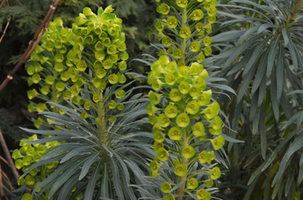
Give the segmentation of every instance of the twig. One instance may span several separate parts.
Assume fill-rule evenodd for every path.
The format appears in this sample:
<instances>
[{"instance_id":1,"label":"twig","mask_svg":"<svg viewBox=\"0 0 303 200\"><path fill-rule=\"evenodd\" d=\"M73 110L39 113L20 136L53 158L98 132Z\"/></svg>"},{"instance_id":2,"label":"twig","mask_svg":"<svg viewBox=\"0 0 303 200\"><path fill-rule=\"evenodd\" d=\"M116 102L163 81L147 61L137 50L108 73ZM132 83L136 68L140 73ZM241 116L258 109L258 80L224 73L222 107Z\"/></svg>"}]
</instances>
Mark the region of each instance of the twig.
<instances>
[{"instance_id":1,"label":"twig","mask_svg":"<svg viewBox=\"0 0 303 200\"><path fill-rule=\"evenodd\" d=\"M3 0L0 6L0 11L4 5L4 3L8 0Z\"/></svg>"},{"instance_id":2,"label":"twig","mask_svg":"<svg viewBox=\"0 0 303 200\"><path fill-rule=\"evenodd\" d=\"M11 19L11 13L8 0L6 0L2 1L5 2L6 1L7 3L9 15L8 16L8 21L2 35L0 39L0 43L1 43L3 38L4 38L5 35Z\"/></svg>"},{"instance_id":3,"label":"twig","mask_svg":"<svg viewBox=\"0 0 303 200\"><path fill-rule=\"evenodd\" d=\"M50 21L51 20L56 8L60 1L61 0L56 0L50 7L50 9L42 22L33 39L29 42L29 46L27 48L25 52L20 60L11 72L11 73L7 75L7 77L2 83L0 86L0 93L11 79L12 80L14 75L19 69L25 61L30 55L34 50L35 48L39 43L43 35L48 27L48 25ZM42 33L41 31L42 29Z\"/></svg>"},{"instance_id":4,"label":"twig","mask_svg":"<svg viewBox=\"0 0 303 200\"><path fill-rule=\"evenodd\" d=\"M0 129L0 143L3 149L8 162L10 167L11 167L11 169L16 179L17 181L19 177L20 176L18 172L15 167L14 163L12 159L7 146L2 133Z\"/></svg>"}]
</instances>

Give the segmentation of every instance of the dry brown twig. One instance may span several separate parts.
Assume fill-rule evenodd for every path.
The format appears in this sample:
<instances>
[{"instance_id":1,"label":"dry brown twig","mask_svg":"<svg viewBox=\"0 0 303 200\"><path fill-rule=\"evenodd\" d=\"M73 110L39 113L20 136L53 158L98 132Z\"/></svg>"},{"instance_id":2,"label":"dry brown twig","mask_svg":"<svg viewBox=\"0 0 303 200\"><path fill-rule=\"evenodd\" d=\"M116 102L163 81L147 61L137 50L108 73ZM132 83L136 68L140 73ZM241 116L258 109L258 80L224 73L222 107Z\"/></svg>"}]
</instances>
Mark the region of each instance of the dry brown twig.
<instances>
[{"instance_id":1,"label":"dry brown twig","mask_svg":"<svg viewBox=\"0 0 303 200\"><path fill-rule=\"evenodd\" d=\"M14 75L24 63L28 58L35 48L39 43L46 30L48 27L50 20L51 20L56 8L60 1L61 0L56 0L50 7L50 9L46 15L39 28L33 38L29 43L29 45L25 51L25 52L20 60L14 68L7 76L0 86L0 93L11 79L12 80ZM3 3L5 1L7 0L4 0L2 3ZM2 4L0 6L0 10L1 8L1 7Z\"/></svg>"},{"instance_id":2,"label":"dry brown twig","mask_svg":"<svg viewBox=\"0 0 303 200\"><path fill-rule=\"evenodd\" d=\"M7 30L10 23L11 17L11 13L8 0L4 0L1 5L0 7L0 11L3 6L5 1L7 3L8 11L8 20L2 35L0 39L0 43L1 43L5 35Z\"/></svg>"}]
</instances>

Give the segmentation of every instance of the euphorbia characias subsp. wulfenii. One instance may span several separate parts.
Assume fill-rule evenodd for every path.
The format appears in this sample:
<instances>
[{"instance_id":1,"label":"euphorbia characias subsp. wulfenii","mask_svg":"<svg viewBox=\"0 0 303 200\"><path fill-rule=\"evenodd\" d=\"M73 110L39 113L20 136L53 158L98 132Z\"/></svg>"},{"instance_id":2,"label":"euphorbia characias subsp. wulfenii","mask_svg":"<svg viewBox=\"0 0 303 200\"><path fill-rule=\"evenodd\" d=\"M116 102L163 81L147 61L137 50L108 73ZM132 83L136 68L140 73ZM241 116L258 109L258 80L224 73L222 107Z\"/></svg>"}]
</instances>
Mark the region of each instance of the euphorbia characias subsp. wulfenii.
<instances>
[{"instance_id":1,"label":"euphorbia characias subsp. wulfenii","mask_svg":"<svg viewBox=\"0 0 303 200\"><path fill-rule=\"evenodd\" d=\"M220 168L214 165L215 151L220 149L224 145L225 141L222 135L222 120L218 115L220 110L220 106L216 101L212 100L212 91L208 89L205 81L208 77L208 73L202 64L206 56L209 56L212 52L211 46L212 38L208 35L211 31L211 24L215 22L216 18L216 0L175 0L163 1L157 0L159 3L157 11L164 16L156 22L155 27L158 32L158 37L163 45L163 50L161 50L159 59L151 64L151 71L148 76L148 82L152 87L154 91L150 91L148 95L151 103L147 108L150 122L153 126L154 137L155 141L154 146L156 153L155 159L150 164L150 174L155 177L162 176L162 181L165 180L161 186L164 199L175 199L179 200L196 198L206 200L211 199L211 192L208 188L213 186L213 181L219 178L221 174ZM164 172L169 168L174 174L174 178L170 177ZM171 192L170 188L179 184L178 189ZM165 140L170 140L170 142L165 142Z\"/></svg>"}]
</instances>

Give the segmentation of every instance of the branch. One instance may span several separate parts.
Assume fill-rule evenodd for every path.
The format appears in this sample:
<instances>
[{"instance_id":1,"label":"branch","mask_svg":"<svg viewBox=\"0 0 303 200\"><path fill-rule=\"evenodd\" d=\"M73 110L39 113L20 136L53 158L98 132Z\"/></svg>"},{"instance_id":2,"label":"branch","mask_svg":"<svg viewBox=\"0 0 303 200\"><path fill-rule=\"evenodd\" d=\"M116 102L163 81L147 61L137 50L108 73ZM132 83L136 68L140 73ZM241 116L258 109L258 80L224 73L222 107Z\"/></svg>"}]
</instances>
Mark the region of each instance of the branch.
<instances>
[{"instance_id":1,"label":"branch","mask_svg":"<svg viewBox=\"0 0 303 200\"><path fill-rule=\"evenodd\" d=\"M4 0L2 3L6 1L7 3L9 15L8 16L8 21L5 28L3 33L0 39L0 43L1 43L3 38L5 35L11 19L11 13L8 0ZM1 3L0 10L2 8L2 4Z\"/></svg>"},{"instance_id":2,"label":"branch","mask_svg":"<svg viewBox=\"0 0 303 200\"><path fill-rule=\"evenodd\" d=\"M3 0L3 1L0 6L0 11L4 5L4 3L8 0Z\"/></svg>"},{"instance_id":3,"label":"branch","mask_svg":"<svg viewBox=\"0 0 303 200\"><path fill-rule=\"evenodd\" d=\"M50 7L50 9L42 22L33 39L29 42L29 46L27 48L25 52L20 60L11 72L11 73L7 75L7 77L2 83L0 86L0 93L11 79L12 80L14 75L19 69L25 61L30 55L34 50L35 48L39 43L42 37L45 32L58 4L59 4L60 0L56 0ZM42 29L42 33L41 31Z\"/></svg>"},{"instance_id":4,"label":"branch","mask_svg":"<svg viewBox=\"0 0 303 200\"><path fill-rule=\"evenodd\" d=\"M19 177L20 176L18 172L15 167L14 163L12 159L7 146L2 133L0 129L0 143L3 149L8 162L10 167L11 167L11 169L16 179L17 181Z\"/></svg>"}]
</instances>

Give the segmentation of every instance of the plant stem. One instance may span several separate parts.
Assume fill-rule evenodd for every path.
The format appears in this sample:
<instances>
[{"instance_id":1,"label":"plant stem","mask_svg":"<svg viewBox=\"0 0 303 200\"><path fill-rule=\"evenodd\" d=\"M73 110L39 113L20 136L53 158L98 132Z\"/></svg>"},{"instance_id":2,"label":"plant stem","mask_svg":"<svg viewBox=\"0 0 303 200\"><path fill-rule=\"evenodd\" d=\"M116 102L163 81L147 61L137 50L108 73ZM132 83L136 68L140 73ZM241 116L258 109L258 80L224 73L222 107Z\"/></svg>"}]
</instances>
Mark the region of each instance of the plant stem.
<instances>
[{"instance_id":1,"label":"plant stem","mask_svg":"<svg viewBox=\"0 0 303 200\"><path fill-rule=\"evenodd\" d=\"M100 135L101 146L102 144L106 144L107 146L107 140L106 129L105 112L103 99L103 95L101 90L98 91L98 92L100 96L100 99L98 103L97 102L97 107L98 117L101 121L99 125L98 123L98 128Z\"/></svg>"},{"instance_id":2,"label":"plant stem","mask_svg":"<svg viewBox=\"0 0 303 200\"><path fill-rule=\"evenodd\" d=\"M186 38L182 38L181 41L181 49L183 53L183 58L182 56L181 61L185 62L185 57L186 57L185 53L186 49L186 42L187 42ZM187 8L184 8L182 12L182 28L186 26L187 18Z\"/></svg>"},{"instance_id":3,"label":"plant stem","mask_svg":"<svg viewBox=\"0 0 303 200\"><path fill-rule=\"evenodd\" d=\"M180 177L179 178L178 183L184 182L184 184L180 187L179 187L177 191L177 196L178 194L177 200L183 200L185 189L185 182L187 179L187 172L184 176ZM187 135L185 128L182 132L183 132L182 143L182 152L183 150L187 145L188 147L188 141L189 137L188 139ZM181 157L181 164L185 166L187 170L188 165L187 158L185 158L182 154Z\"/></svg>"},{"instance_id":4,"label":"plant stem","mask_svg":"<svg viewBox=\"0 0 303 200\"><path fill-rule=\"evenodd\" d=\"M5 140L1 131L0 129L0 143L2 147L8 162L15 177L17 181L19 177L20 176L18 172L15 167L14 163L12 159L7 146Z\"/></svg>"}]
</instances>

